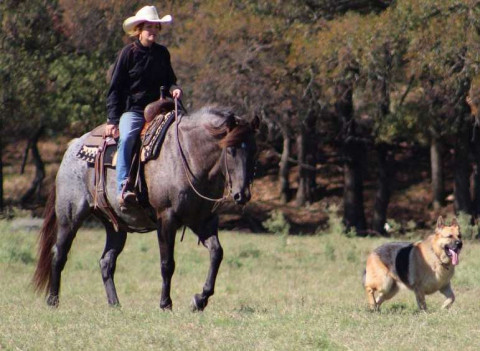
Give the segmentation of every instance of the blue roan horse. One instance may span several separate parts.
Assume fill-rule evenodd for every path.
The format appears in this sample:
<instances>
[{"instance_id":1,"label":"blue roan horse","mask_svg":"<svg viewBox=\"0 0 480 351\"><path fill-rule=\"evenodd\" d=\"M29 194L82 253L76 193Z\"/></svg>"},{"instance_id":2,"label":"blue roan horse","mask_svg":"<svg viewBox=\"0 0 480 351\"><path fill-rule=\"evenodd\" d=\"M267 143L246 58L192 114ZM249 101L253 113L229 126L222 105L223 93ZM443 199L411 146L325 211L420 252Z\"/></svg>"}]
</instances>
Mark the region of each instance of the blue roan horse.
<instances>
[{"instance_id":1,"label":"blue roan horse","mask_svg":"<svg viewBox=\"0 0 480 351\"><path fill-rule=\"evenodd\" d=\"M106 230L106 244L100 260L100 267L108 301L112 305L119 304L114 282L114 275L117 258L125 245L127 232L157 231L161 262L161 273L163 281L160 303L161 309L171 309L172 301L170 296L171 280L175 268L174 253L174 243L177 230L186 225L198 236L199 240L210 252L210 266L202 293L194 295L192 306L194 310L203 310L214 291L215 280L224 253L218 238L218 215L211 211L215 203L202 198L199 194L215 198L221 197L226 185L237 204L245 204L250 198L250 184L253 177L256 148L254 135L258 125L258 117L251 122L242 120L227 109L215 107L205 107L193 114L184 116L178 121L178 125L168 130L159 156L144 165L145 183L148 190L148 209L154 216L148 216L140 209L122 212L116 200L115 172L112 168L107 171L107 188L108 200L119 219L126 225L117 231L108 219L94 210L93 169L84 161L75 156L88 134L74 141L65 153L56 178L56 182L47 204L44 223L40 233L38 262L33 279L36 290L48 292L47 303L52 306L58 306L61 274L67 260L67 256L78 229L86 218L92 214L101 220Z\"/></svg>"}]
</instances>

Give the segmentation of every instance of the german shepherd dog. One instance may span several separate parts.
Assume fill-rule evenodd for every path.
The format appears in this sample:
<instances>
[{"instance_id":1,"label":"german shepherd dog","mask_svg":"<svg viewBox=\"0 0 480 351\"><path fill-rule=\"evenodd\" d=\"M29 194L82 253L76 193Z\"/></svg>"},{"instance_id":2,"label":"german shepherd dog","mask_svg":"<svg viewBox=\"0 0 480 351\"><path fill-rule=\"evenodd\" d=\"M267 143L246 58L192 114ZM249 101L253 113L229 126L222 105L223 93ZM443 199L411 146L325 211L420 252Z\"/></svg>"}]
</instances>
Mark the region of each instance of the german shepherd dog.
<instances>
[{"instance_id":1,"label":"german shepherd dog","mask_svg":"<svg viewBox=\"0 0 480 351\"><path fill-rule=\"evenodd\" d=\"M373 310L378 310L383 302L393 297L402 286L414 291L419 310L426 310L425 295L439 291L447 298L441 308L449 308L455 300L455 296L451 287L450 281L454 273L454 268L459 262L459 254L463 244L459 227L455 217L449 227L445 225L442 217L438 217L435 233L416 243L401 242L387 243L375 249L367 258L366 267L363 278L369 306Z\"/></svg>"}]
</instances>

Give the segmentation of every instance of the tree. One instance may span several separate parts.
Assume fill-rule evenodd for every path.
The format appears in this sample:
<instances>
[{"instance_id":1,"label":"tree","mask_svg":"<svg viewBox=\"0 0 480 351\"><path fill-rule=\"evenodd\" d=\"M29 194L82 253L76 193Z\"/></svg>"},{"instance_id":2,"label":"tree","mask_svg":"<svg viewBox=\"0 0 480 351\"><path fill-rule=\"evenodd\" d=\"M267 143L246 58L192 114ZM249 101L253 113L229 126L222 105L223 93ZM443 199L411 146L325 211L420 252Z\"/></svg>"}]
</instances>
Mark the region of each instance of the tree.
<instances>
[{"instance_id":1,"label":"tree","mask_svg":"<svg viewBox=\"0 0 480 351\"><path fill-rule=\"evenodd\" d=\"M36 0L32 1L5 1L0 4L0 11L3 15L0 41L2 48L2 55L0 62L2 83L1 90L3 103L1 112L1 138L3 145L10 142L15 138L27 137L34 151L38 137L44 126L55 121L49 119L48 106L50 102L49 97L50 81L48 73L50 64L58 55L57 46L61 43L62 37L58 29L57 17L59 13L57 1L50 1ZM38 153L33 153L37 167L37 172L31 194L38 194L44 174L43 165ZM26 193L24 200L30 200Z\"/></svg>"},{"instance_id":2,"label":"tree","mask_svg":"<svg viewBox=\"0 0 480 351\"><path fill-rule=\"evenodd\" d=\"M399 141L404 137L403 130L395 120L394 111L401 111L401 106L410 86L406 81L404 67L406 46L408 42L404 34L404 23L397 18L394 5L379 15L371 16L357 29L360 46L364 47L359 56L360 70L357 99L357 106L358 112L366 120L370 119L371 129L371 142L376 155L377 183L371 228L374 232L384 235L388 209L395 174L393 165L396 147ZM405 92L400 100L394 97L406 85Z\"/></svg>"},{"instance_id":3,"label":"tree","mask_svg":"<svg viewBox=\"0 0 480 351\"><path fill-rule=\"evenodd\" d=\"M423 101L431 118L424 121L423 127L426 133L431 133L433 161L441 162L440 154L436 149L440 144L439 140L449 138L454 140L455 160L454 186L456 211L471 213L472 206L470 192L470 175L471 171L468 157L471 150L470 141L473 129L473 122L466 100L473 79L477 73L479 68L478 51L478 4L473 1L462 2L458 1L427 1L422 6L414 7L409 4L398 5L400 11L404 13L410 24L411 45L409 51L410 65L424 91ZM434 175L437 180L440 176L440 164L431 167L438 172ZM439 187L442 182L438 179L435 192L441 194Z\"/></svg>"}]
</instances>

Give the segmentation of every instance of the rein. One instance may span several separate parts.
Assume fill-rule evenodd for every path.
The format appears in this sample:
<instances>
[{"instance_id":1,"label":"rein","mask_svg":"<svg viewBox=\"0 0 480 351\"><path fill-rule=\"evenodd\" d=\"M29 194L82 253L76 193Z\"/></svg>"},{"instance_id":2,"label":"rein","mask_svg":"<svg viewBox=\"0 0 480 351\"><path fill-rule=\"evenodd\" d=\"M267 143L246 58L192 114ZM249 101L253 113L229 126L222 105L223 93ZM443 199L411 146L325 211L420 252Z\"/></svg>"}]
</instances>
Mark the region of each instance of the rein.
<instances>
[{"instance_id":1,"label":"rein","mask_svg":"<svg viewBox=\"0 0 480 351\"><path fill-rule=\"evenodd\" d=\"M182 161L182 165L184 169L185 174L189 184L193 191L200 197L206 200L211 201L216 203L211 212L215 211L219 204L223 201L227 199L231 196L231 178L228 170L227 163L227 154L225 149L223 150L224 158L226 173L225 177L226 183L230 185L227 194L220 198L211 198L204 195L199 192L195 187L192 182L190 178L190 173L192 173L188 167L188 163L180 143L179 134L179 126L180 120L178 116L178 100L179 99L175 98L175 112L176 132L176 136L178 148Z\"/></svg>"}]
</instances>

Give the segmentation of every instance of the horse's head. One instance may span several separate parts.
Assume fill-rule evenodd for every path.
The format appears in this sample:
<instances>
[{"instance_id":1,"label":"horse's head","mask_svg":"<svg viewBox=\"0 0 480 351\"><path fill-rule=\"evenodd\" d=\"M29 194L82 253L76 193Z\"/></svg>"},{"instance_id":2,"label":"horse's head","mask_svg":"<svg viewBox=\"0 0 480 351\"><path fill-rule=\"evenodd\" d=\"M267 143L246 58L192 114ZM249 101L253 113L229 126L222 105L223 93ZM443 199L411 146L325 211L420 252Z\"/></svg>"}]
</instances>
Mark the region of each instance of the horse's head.
<instances>
[{"instance_id":1,"label":"horse's head","mask_svg":"<svg viewBox=\"0 0 480 351\"><path fill-rule=\"evenodd\" d=\"M231 120L228 126L228 131L225 137L222 139L221 144L224 148L224 164L223 171L230 188L231 194L235 202L242 205L249 201L251 197L250 186L252 184L255 170L256 156L256 151L255 133L259 125L259 120L256 116L253 121L249 123L235 118Z\"/></svg>"}]
</instances>

